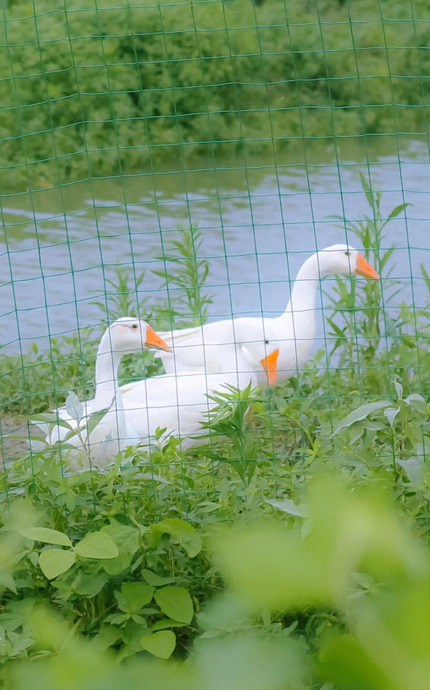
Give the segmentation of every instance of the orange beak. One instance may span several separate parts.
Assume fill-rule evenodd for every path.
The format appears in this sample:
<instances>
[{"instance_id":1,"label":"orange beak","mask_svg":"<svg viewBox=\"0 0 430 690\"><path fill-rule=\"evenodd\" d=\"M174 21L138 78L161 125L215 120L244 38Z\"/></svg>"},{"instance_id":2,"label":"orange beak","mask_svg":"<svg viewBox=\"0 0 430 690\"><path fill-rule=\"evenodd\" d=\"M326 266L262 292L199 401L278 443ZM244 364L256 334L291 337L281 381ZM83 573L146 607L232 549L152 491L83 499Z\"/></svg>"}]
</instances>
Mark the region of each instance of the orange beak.
<instances>
[{"instance_id":1,"label":"orange beak","mask_svg":"<svg viewBox=\"0 0 430 690\"><path fill-rule=\"evenodd\" d=\"M162 349L168 352L171 352L171 349L159 335L148 325L146 331L146 339L145 346L152 347Z\"/></svg>"},{"instance_id":2,"label":"orange beak","mask_svg":"<svg viewBox=\"0 0 430 690\"><path fill-rule=\"evenodd\" d=\"M363 276L367 278L379 279L379 275L374 269L365 259L361 253L358 253L357 257L357 261L356 268L355 272L359 275Z\"/></svg>"},{"instance_id":3,"label":"orange beak","mask_svg":"<svg viewBox=\"0 0 430 690\"><path fill-rule=\"evenodd\" d=\"M268 380L269 386L273 386L276 384L277 372L277 362L279 354L279 349L276 349L267 356L260 361L261 364L266 372Z\"/></svg>"}]
</instances>

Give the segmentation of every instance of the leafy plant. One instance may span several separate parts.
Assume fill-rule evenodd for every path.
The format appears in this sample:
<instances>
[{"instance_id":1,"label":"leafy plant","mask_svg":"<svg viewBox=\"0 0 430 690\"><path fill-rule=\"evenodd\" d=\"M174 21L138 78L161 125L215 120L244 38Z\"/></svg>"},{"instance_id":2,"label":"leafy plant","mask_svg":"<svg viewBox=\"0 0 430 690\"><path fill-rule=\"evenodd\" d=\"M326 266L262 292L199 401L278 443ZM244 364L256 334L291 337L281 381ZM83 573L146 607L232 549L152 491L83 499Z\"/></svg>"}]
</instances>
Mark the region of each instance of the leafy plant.
<instances>
[{"instance_id":1,"label":"leafy plant","mask_svg":"<svg viewBox=\"0 0 430 690\"><path fill-rule=\"evenodd\" d=\"M92 433L106 415L110 408L104 408L87 414L85 407L72 390L68 395L65 402L65 416L55 412L32 415L29 421L33 424L38 425L41 430L46 432L46 436L31 435L30 442L32 448L38 448L41 444L46 450L51 445L58 445L58 450L65 450L72 449L77 445L83 452L88 460L92 457L90 437ZM62 434L61 429L65 430Z\"/></svg>"},{"instance_id":2,"label":"leafy plant","mask_svg":"<svg viewBox=\"0 0 430 690\"><path fill-rule=\"evenodd\" d=\"M38 563L44 575L50 580L57 577L70 569L78 557L97 559L107 559L116 558L119 554L118 548L109 535L102 532L89 533L79 542L73 546L71 541L64 533L49 528L39 527L21 529L20 535L35 542L41 542L47 544L67 547L66 549L54 548L49 548L42 551L39 556Z\"/></svg>"},{"instance_id":3,"label":"leafy plant","mask_svg":"<svg viewBox=\"0 0 430 690\"><path fill-rule=\"evenodd\" d=\"M321 478L310 486L308 516L305 526L305 539L301 529L287 529L278 523L263 523L255 527L239 528L218 540L219 562L232 593L255 613L261 609L294 611L309 606L325 606L340 612L344 622L334 630L327 629L318 645L316 672L319 683L334 682L336 687L397 688L407 689L413 681L423 688L427 685L426 669L430 659L430 637L422 633L429 603L429 550L413 540L390 509L385 495L380 491L355 491L354 495L326 478ZM386 656L387 649L403 650L403 654L392 664L392 655Z\"/></svg>"},{"instance_id":4,"label":"leafy plant","mask_svg":"<svg viewBox=\"0 0 430 690\"><path fill-rule=\"evenodd\" d=\"M202 235L196 226L191 225L189 229L180 229L180 240L170 239L168 243L168 252L157 258L164 262L166 267L163 272L155 271L153 272L164 280L164 285L168 290L169 296L168 305L165 311L168 317L170 328L181 326L200 325L206 322L208 306L212 303L212 297L204 293L203 288L209 273L209 264L207 260L199 257L199 253L202 247Z\"/></svg>"},{"instance_id":5,"label":"leafy plant","mask_svg":"<svg viewBox=\"0 0 430 690\"><path fill-rule=\"evenodd\" d=\"M153 524L149 530L135 522L128 525L112 520L97 531L88 532L75 543L64 531L44 526L28 526L29 521L41 520L18 503L14 511L15 518L0 531L0 542L11 534L18 552L12 554L8 562L3 561L0 567L0 585L11 593L28 592L27 606L16 607L13 601L6 603L7 613L0 613L0 623L9 641L28 640L28 611L50 593L51 599L70 621L77 615L81 630L96 636L102 646L121 643L121 659L145 650L164 659L171 654L176 644L176 637L172 630L190 626L194 613L193 603L187 588L180 584L181 578L163 575L149 567L163 560L163 554L170 550L168 541L162 539L162 534L168 534L181 553L183 548L190 558L196 558L201 550L201 540L192 526L177 518ZM12 654L6 649L3 659L0 649L0 662L6 662ZM21 646L21 653L27 652L32 643ZM32 573L33 583L25 574Z\"/></svg>"},{"instance_id":6,"label":"leafy plant","mask_svg":"<svg viewBox=\"0 0 430 690\"><path fill-rule=\"evenodd\" d=\"M400 290L389 278L393 271L393 266L389 267L395 248L393 244L387 249L383 248L387 224L404 212L408 204L397 205L385 218L381 209L382 196L380 192L373 190L364 175L360 174L361 183L372 214L352 223L339 216L333 217L342 222L339 226L343 231L346 227L347 236L355 236L363 248L365 258L374 266L381 277L379 281L375 280L361 281L351 280L350 283L337 277L333 293L328 295L333 311L332 315L326 319L332 330L330 334L335 339L331 354L338 351L341 367L346 360L353 361L355 351L363 364L371 362L379 345L395 333L395 326L386 309ZM338 325L336 317L340 317L344 325Z\"/></svg>"},{"instance_id":7,"label":"leafy plant","mask_svg":"<svg viewBox=\"0 0 430 690\"><path fill-rule=\"evenodd\" d=\"M403 397L403 386L395 381L397 397L395 401L380 399L374 402L368 402L354 410L338 423L334 435L340 434L345 444L343 451L347 448L350 454L357 457L371 469L381 467L392 472L394 482L403 474L408 483L420 487L423 480L424 460L426 452L430 449L430 425L428 419L428 406L422 395L413 393ZM377 448L377 453L371 452Z\"/></svg>"},{"instance_id":8,"label":"leafy plant","mask_svg":"<svg viewBox=\"0 0 430 690\"><path fill-rule=\"evenodd\" d=\"M151 321L151 312L147 297L142 298L138 296L140 287L145 279L145 271L138 273L122 266L115 266L115 278L106 280L107 289L104 294L104 301L97 300L89 303L98 307L104 315L106 324L110 323L121 317L128 316Z\"/></svg>"},{"instance_id":9,"label":"leafy plant","mask_svg":"<svg viewBox=\"0 0 430 690\"><path fill-rule=\"evenodd\" d=\"M228 463L237 473L245 485L249 484L255 471L262 448L257 435L250 432L250 426L247 420L259 398L250 383L243 391L227 384L227 392L219 392L208 395L209 399L217 403L208 414L208 421L202 423L202 427L208 429L210 442L204 451L207 456L216 461ZM228 439L228 445L223 447L222 439ZM217 449L217 439L220 439L220 447Z\"/></svg>"},{"instance_id":10,"label":"leafy plant","mask_svg":"<svg viewBox=\"0 0 430 690\"><path fill-rule=\"evenodd\" d=\"M133 663L121 664L125 649L105 651L116 644L120 628L114 620L89 641L45 608L30 600L21 605L12 602L7 613L0 614L3 635L0 648L16 659L4 667L3 681L9 690L25 690L31 683L35 690L67 690L71 677L84 690L99 686L120 690L126 681L130 687L164 688L200 690L203 686L219 690L242 687L269 690L324 687L403 690L427 688L430 657L430 637L427 631L430 583L430 552L427 545L413 536L393 509L386 491L374 487L366 489L348 486L322 474L311 481L304 511L287 524L278 511L267 520L220 530L211 538L210 549L226 584L226 590L208 603L197 617L197 639L185 663L178 660L149 664L148 654L167 660L176 642L172 630L163 630L162 621L149 632L145 627L144 613L154 599L166 613L189 622L194 611L185 589L157 580L157 575L148 571L147 582L123 582L115 591L122 627L132 620L136 635L130 646L140 650ZM298 620L316 607L325 612L330 624L314 627L313 645L306 644ZM24 659L31 644L39 651L37 661ZM29 537L50 536L34 527ZM24 624L26 634L12 634Z\"/></svg>"}]
</instances>

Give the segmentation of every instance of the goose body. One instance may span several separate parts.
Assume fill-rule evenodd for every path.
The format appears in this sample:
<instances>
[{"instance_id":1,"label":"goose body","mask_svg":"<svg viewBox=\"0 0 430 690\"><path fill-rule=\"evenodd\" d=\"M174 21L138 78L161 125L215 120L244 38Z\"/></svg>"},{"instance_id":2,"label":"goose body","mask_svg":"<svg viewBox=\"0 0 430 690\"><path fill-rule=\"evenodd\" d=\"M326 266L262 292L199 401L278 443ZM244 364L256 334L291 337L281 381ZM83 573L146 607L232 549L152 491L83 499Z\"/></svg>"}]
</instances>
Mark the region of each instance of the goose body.
<instances>
[{"instance_id":1,"label":"goose body","mask_svg":"<svg viewBox=\"0 0 430 690\"><path fill-rule=\"evenodd\" d=\"M176 375L167 374L118 386L117 373L120 360L123 355L141 350L142 344L160 348L168 348L163 340L144 322L134 319L124 318L116 321L103 335L99 347L96 362L96 391L94 399L82 403L81 419L77 420L63 407L57 410L57 417L81 433L71 435L67 427L57 425L50 429L48 425L37 424L47 435L46 441L51 444L63 440L80 450L86 449L90 454L92 465L102 467L108 459L128 446L140 443L148 444L154 439L157 428L164 429L164 439L173 434L183 437L189 444L191 436L202 433L201 423L215 403L208 396L216 391L224 391L226 385L244 388L249 384L256 386L256 377L248 362L252 357L249 353L244 357L241 348L230 348L222 362L221 372L207 374L194 369L181 372ZM93 413L107 409L106 413L87 437L86 424Z\"/></svg>"},{"instance_id":2,"label":"goose body","mask_svg":"<svg viewBox=\"0 0 430 690\"><path fill-rule=\"evenodd\" d=\"M347 245L338 244L328 247L314 254L306 260L299 271L294 284L289 302L284 313L276 318L253 317L232 318L194 328L161 332L161 336L173 351L156 354L162 359L166 372L178 372L191 369L219 372L223 359L231 360L230 352L232 347L240 346L245 359L254 372L258 385L266 387L268 383L266 372L255 364L267 356L268 346L279 349L277 368L277 378L279 382L297 374L309 357L315 337L316 321L316 310L315 305L318 285L321 279L329 275L351 275L356 274L371 278L380 277L358 251Z\"/></svg>"},{"instance_id":3,"label":"goose body","mask_svg":"<svg viewBox=\"0 0 430 690\"><path fill-rule=\"evenodd\" d=\"M213 392L225 392L228 385L243 389L249 384L254 387L257 382L255 374L249 367L244 358L239 358L239 370L228 373L200 372L194 369L154 377L131 383L121 387L121 391L127 425L133 428L141 443L147 444L154 440L156 429L164 429L162 439L175 434L185 440L185 445L189 445L193 436L202 434L201 422L205 421L206 416L215 403L210 397Z\"/></svg>"}]
</instances>

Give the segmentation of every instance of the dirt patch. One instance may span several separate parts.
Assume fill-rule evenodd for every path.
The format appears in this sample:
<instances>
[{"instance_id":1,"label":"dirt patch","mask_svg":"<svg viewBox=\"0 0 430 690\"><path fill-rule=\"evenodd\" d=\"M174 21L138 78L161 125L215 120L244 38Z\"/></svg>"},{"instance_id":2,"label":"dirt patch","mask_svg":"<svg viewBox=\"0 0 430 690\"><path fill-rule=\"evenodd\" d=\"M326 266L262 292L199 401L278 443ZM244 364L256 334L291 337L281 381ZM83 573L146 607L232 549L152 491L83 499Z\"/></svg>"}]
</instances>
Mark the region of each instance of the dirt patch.
<instances>
[{"instance_id":1,"label":"dirt patch","mask_svg":"<svg viewBox=\"0 0 430 690\"><path fill-rule=\"evenodd\" d=\"M28 444L29 433L37 433L36 427L28 424L27 420L19 416L7 415L0 418L0 453L2 457L2 463L10 461L27 453L29 449ZM9 437L10 434L19 436L19 438Z\"/></svg>"}]
</instances>

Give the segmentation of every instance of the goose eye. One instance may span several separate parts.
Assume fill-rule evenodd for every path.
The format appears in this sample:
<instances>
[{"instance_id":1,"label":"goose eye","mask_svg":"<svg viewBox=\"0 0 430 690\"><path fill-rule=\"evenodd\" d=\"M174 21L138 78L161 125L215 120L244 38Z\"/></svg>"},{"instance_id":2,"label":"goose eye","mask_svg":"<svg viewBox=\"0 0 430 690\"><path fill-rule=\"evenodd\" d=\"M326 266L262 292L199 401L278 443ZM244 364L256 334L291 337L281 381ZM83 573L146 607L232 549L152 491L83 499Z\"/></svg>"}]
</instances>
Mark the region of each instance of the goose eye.
<instances>
[{"instance_id":1,"label":"goose eye","mask_svg":"<svg viewBox=\"0 0 430 690\"><path fill-rule=\"evenodd\" d=\"M265 340L265 344L268 345L269 344L269 340Z\"/></svg>"},{"instance_id":2,"label":"goose eye","mask_svg":"<svg viewBox=\"0 0 430 690\"><path fill-rule=\"evenodd\" d=\"M132 324L132 329L137 329L138 327L138 325L136 324Z\"/></svg>"},{"instance_id":3,"label":"goose eye","mask_svg":"<svg viewBox=\"0 0 430 690\"><path fill-rule=\"evenodd\" d=\"M351 255L350 254L350 251L346 251L345 254L347 256Z\"/></svg>"}]
</instances>

